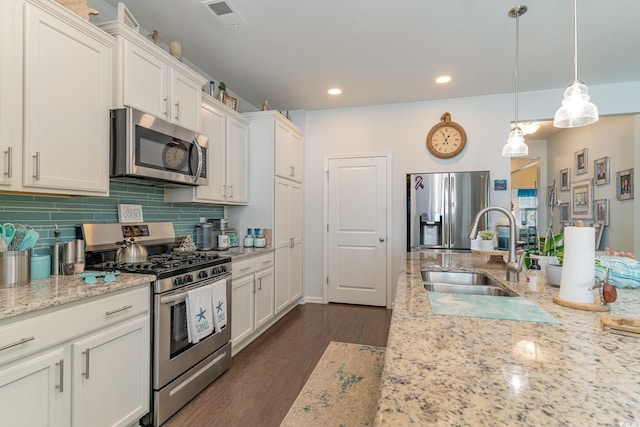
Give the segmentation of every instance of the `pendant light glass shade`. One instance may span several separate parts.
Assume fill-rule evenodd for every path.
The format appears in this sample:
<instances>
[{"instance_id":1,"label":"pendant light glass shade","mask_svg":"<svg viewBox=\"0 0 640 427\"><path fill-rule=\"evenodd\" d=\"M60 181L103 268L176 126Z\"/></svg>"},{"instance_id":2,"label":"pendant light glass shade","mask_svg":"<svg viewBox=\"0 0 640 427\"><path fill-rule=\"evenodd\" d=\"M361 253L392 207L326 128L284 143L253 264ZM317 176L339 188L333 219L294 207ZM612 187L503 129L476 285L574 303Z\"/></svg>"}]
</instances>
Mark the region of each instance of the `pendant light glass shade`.
<instances>
[{"instance_id":1,"label":"pendant light glass shade","mask_svg":"<svg viewBox=\"0 0 640 427\"><path fill-rule=\"evenodd\" d=\"M522 131L518 126L512 131L510 133L507 142L504 146L502 150L502 156L509 157L519 157L528 155L528 146L524 140L524 135Z\"/></svg>"},{"instance_id":2,"label":"pendant light glass shade","mask_svg":"<svg viewBox=\"0 0 640 427\"><path fill-rule=\"evenodd\" d=\"M572 128L591 124L599 120L599 116L597 108L590 100L587 86L578 80L577 65L578 61L577 54L578 49L577 38L577 0L574 0L574 82L565 90L562 105L555 114L554 119L554 126L560 128Z\"/></svg>"},{"instance_id":3,"label":"pendant light glass shade","mask_svg":"<svg viewBox=\"0 0 640 427\"><path fill-rule=\"evenodd\" d=\"M528 155L528 147L524 139L524 134L521 129L518 122L518 82L519 60L519 17L528 11L527 6L522 5L509 9L508 16L516 19L516 50L515 73L515 125L514 130L510 132L507 143L502 150L502 156L507 157L519 157Z\"/></svg>"},{"instance_id":4,"label":"pendant light glass shade","mask_svg":"<svg viewBox=\"0 0 640 427\"><path fill-rule=\"evenodd\" d=\"M560 128L570 128L582 126L594 123L599 120L598 110L596 106L591 102L587 86L581 82L577 80L565 90L562 105L555 114L554 119L554 126Z\"/></svg>"}]
</instances>

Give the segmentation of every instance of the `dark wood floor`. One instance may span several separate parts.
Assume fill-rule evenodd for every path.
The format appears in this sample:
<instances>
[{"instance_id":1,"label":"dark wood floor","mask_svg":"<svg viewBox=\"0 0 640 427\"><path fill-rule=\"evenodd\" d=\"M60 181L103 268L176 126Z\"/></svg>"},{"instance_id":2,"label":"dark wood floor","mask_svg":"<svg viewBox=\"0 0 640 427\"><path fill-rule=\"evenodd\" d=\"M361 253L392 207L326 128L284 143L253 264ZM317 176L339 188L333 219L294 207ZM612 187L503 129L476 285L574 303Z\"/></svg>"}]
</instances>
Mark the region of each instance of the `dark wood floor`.
<instances>
[{"instance_id":1,"label":"dark wood floor","mask_svg":"<svg viewBox=\"0 0 640 427\"><path fill-rule=\"evenodd\" d=\"M295 308L276 324L234 357L231 368L210 386L172 417L164 426L169 427L193 427L226 426L259 427L279 426L322 355L329 341L337 341L380 346L386 346L392 310L381 308L335 304L305 304Z\"/></svg>"}]
</instances>

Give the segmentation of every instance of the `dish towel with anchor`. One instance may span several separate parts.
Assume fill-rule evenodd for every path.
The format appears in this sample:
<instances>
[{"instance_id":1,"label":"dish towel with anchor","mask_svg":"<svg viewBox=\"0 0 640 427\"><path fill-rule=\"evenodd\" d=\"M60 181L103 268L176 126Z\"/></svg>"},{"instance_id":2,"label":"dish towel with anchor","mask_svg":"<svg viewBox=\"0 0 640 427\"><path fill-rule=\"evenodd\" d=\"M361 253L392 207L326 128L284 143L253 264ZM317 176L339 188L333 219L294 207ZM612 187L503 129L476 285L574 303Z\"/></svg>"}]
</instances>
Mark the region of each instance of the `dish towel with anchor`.
<instances>
[{"instance_id":1,"label":"dish towel with anchor","mask_svg":"<svg viewBox=\"0 0 640 427\"><path fill-rule=\"evenodd\" d=\"M223 279L216 282L212 285L213 289L212 291L213 299L213 308L215 313L214 318L216 332L220 332L227 324L227 310L226 287L226 281L227 280Z\"/></svg>"},{"instance_id":2,"label":"dish towel with anchor","mask_svg":"<svg viewBox=\"0 0 640 427\"><path fill-rule=\"evenodd\" d=\"M213 317L214 313L212 303L212 285L208 285L187 292L186 303L187 324L188 338L190 343L195 344L215 331L215 326Z\"/></svg>"}]
</instances>

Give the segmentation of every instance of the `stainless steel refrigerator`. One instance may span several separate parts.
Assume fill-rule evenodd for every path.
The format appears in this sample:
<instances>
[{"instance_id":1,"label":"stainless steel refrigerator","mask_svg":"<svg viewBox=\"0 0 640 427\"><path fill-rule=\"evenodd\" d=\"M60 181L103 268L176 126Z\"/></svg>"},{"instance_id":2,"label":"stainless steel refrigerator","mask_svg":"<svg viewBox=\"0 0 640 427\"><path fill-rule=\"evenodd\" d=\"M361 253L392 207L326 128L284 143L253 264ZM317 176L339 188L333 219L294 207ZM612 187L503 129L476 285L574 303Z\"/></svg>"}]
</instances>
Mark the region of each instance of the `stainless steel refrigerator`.
<instances>
[{"instance_id":1,"label":"stainless steel refrigerator","mask_svg":"<svg viewBox=\"0 0 640 427\"><path fill-rule=\"evenodd\" d=\"M468 232L477 213L489 204L489 171L470 172L428 173L407 174L407 251L439 248L469 250L471 242L468 236ZM487 219L485 214L479 229L486 229Z\"/></svg>"}]
</instances>

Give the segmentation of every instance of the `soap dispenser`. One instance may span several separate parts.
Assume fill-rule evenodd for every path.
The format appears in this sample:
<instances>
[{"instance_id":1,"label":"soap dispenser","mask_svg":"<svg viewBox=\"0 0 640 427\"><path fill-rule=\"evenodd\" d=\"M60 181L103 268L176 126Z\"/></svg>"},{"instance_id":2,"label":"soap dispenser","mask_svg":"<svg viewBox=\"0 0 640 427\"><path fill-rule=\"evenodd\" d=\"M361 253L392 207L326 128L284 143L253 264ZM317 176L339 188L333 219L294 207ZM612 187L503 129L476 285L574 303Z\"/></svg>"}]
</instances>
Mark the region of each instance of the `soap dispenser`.
<instances>
[{"instance_id":1,"label":"soap dispenser","mask_svg":"<svg viewBox=\"0 0 640 427\"><path fill-rule=\"evenodd\" d=\"M539 264L538 263L538 259L532 257L531 261L531 265L529 268L527 275L527 286L529 291L534 292L543 292L545 288L544 285L544 275Z\"/></svg>"}]
</instances>

